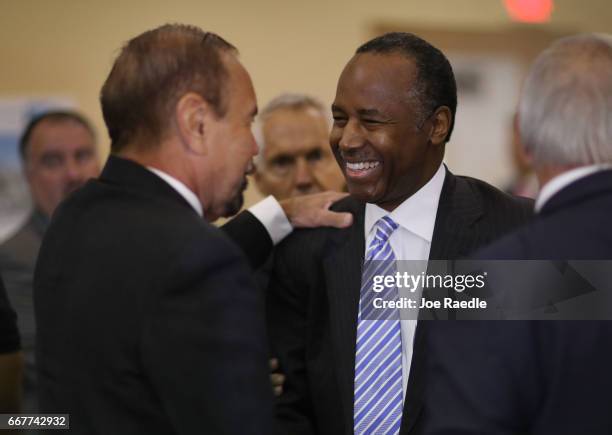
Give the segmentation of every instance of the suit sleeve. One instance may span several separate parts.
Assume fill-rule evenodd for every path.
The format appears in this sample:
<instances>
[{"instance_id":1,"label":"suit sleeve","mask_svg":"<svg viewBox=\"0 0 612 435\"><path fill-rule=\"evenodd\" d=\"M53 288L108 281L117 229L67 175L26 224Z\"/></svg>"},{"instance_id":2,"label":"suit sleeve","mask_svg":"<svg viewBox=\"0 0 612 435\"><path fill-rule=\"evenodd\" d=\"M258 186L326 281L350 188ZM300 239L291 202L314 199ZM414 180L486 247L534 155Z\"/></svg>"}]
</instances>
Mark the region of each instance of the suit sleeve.
<instances>
[{"instance_id":1,"label":"suit sleeve","mask_svg":"<svg viewBox=\"0 0 612 435\"><path fill-rule=\"evenodd\" d=\"M275 411L276 434L293 435L312 435L316 433L313 422L312 398L309 390L306 367L306 343L308 330L307 293L302 281L294 278L301 276L292 272L291 268L286 265L287 250L282 244L280 248L275 254L275 267L270 279L270 284L266 293L268 329L273 355L279 358L280 370L286 377L282 395L276 398Z\"/></svg>"},{"instance_id":2,"label":"suit sleeve","mask_svg":"<svg viewBox=\"0 0 612 435\"><path fill-rule=\"evenodd\" d=\"M261 294L255 288L248 268L238 250L218 232L209 240L196 240L179 255L178 264L165 283L161 283L160 294L151 306L150 315L143 332L142 349L144 368L177 434L191 435L197 433L270 435L272 420L272 394L268 376L268 356Z\"/></svg>"},{"instance_id":3,"label":"suit sleeve","mask_svg":"<svg viewBox=\"0 0 612 435\"><path fill-rule=\"evenodd\" d=\"M252 268L257 269L263 265L273 249L273 245L271 237L265 227L253 214L248 211L243 211L230 221L223 225L221 228L240 248L246 256Z\"/></svg>"},{"instance_id":4,"label":"suit sleeve","mask_svg":"<svg viewBox=\"0 0 612 435\"><path fill-rule=\"evenodd\" d=\"M1 276L0 278L0 354L11 353L16 352L20 350L20 339L17 327L16 319L16 315L9 303L5 288Z\"/></svg>"}]
</instances>

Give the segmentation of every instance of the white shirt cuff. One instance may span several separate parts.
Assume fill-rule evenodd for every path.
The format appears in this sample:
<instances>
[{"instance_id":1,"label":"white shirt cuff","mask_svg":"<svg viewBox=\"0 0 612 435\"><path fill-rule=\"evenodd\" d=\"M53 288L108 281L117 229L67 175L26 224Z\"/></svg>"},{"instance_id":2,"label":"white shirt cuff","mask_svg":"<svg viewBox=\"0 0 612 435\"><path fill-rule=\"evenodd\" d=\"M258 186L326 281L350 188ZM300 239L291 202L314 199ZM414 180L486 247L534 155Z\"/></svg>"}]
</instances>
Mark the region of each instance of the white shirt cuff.
<instances>
[{"instance_id":1,"label":"white shirt cuff","mask_svg":"<svg viewBox=\"0 0 612 435\"><path fill-rule=\"evenodd\" d=\"M279 203L279 202L271 195L254 205L248 209L262 224L266 229L270 236L274 245L276 245L292 232L293 228Z\"/></svg>"}]
</instances>

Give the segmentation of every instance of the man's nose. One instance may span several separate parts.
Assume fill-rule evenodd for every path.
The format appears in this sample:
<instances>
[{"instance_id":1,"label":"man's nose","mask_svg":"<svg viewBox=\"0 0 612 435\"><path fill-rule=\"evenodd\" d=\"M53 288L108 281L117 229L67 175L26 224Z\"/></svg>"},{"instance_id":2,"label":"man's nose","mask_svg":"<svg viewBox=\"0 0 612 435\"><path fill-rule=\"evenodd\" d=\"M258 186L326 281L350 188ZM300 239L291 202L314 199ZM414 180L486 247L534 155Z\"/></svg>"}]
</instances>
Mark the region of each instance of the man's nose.
<instances>
[{"instance_id":1,"label":"man's nose","mask_svg":"<svg viewBox=\"0 0 612 435\"><path fill-rule=\"evenodd\" d=\"M301 157L296 159L296 166L295 179L296 187L301 190L306 190L310 189L313 183L313 178L311 173L311 169L307 161L304 157Z\"/></svg>"},{"instance_id":2,"label":"man's nose","mask_svg":"<svg viewBox=\"0 0 612 435\"><path fill-rule=\"evenodd\" d=\"M252 156L255 156L259 154L259 145L256 140L252 131L251 130L250 138L251 144L251 148Z\"/></svg>"},{"instance_id":3,"label":"man's nose","mask_svg":"<svg viewBox=\"0 0 612 435\"><path fill-rule=\"evenodd\" d=\"M86 169L82 163L75 159L67 159L65 167L65 177L70 183L78 182L82 183L86 181L87 172Z\"/></svg>"},{"instance_id":4,"label":"man's nose","mask_svg":"<svg viewBox=\"0 0 612 435\"><path fill-rule=\"evenodd\" d=\"M339 146L340 150L344 151L348 151L362 147L364 142L364 138L361 126L355 121L349 120L343 129L342 134L339 141Z\"/></svg>"}]
</instances>

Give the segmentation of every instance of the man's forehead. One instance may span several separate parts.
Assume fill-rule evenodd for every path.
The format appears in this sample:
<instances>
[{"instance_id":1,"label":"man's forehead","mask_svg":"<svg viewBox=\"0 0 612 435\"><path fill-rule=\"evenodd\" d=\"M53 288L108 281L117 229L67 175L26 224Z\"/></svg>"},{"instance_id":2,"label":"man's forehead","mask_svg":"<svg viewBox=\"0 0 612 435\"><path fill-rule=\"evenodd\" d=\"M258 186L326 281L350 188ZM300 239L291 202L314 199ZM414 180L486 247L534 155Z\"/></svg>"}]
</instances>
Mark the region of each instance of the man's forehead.
<instances>
[{"instance_id":1,"label":"man's forehead","mask_svg":"<svg viewBox=\"0 0 612 435\"><path fill-rule=\"evenodd\" d=\"M40 124L36 126L31 135L28 148L33 148L42 150L53 148L59 150L76 147L94 147L95 145L93 136L87 128L75 120L43 120Z\"/></svg>"},{"instance_id":2,"label":"man's forehead","mask_svg":"<svg viewBox=\"0 0 612 435\"><path fill-rule=\"evenodd\" d=\"M270 112L263 114L262 124L266 127L273 127L287 125L291 128L299 127L300 125L307 124L306 128L311 128L314 126L326 125L329 121L326 115L316 108L311 106L303 106L299 107L280 107Z\"/></svg>"},{"instance_id":3,"label":"man's forehead","mask_svg":"<svg viewBox=\"0 0 612 435\"><path fill-rule=\"evenodd\" d=\"M292 112L278 113L274 112L264 119L262 123L262 130L266 144L265 150L270 150L280 148L288 150L321 147L322 144L327 147L329 131L329 125L326 119L322 115L306 113Z\"/></svg>"},{"instance_id":4,"label":"man's forehead","mask_svg":"<svg viewBox=\"0 0 612 435\"><path fill-rule=\"evenodd\" d=\"M254 87L250 75L244 66L243 66L234 55L226 64L230 77L228 89L233 98L237 98L237 102L241 108L240 110L245 112L245 114L254 117L257 113L258 109Z\"/></svg>"},{"instance_id":5,"label":"man's forehead","mask_svg":"<svg viewBox=\"0 0 612 435\"><path fill-rule=\"evenodd\" d=\"M46 119L41 121L34 128L31 134L32 137L38 136L39 137L43 137L51 135L76 134L86 133L88 136L92 136L89 129L76 120L67 118L69 119L61 119L57 120L51 119Z\"/></svg>"},{"instance_id":6,"label":"man's forehead","mask_svg":"<svg viewBox=\"0 0 612 435\"><path fill-rule=\"evenodd\" d=\"M416 76L416 67L413 60L403 55L395 53L382 54L365 53L355 55L348 63L342 73L338 83L337 96L348 93L353 94L358 93L371 96L384 95L403 94L410 91Z\"/></svg>"}]
</instances>

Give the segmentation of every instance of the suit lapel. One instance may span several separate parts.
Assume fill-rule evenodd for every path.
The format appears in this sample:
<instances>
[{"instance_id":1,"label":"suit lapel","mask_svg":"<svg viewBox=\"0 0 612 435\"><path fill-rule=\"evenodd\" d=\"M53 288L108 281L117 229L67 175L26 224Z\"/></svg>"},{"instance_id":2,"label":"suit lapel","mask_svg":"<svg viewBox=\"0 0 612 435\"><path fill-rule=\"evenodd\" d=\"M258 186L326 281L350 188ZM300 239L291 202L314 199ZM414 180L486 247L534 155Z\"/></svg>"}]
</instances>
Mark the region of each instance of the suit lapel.
<instances>
[{"instance_id":1,"label":"suit lapel","mask_svg":"<svg viewBox=\"0 0 612 435\"><path fill-rule=\"evenodd\" d=\"M351 208L356 220L350 228L334 232L330 239L330 244L323 262L325 281L329 303L329 315L332 332L333 347L336 352L333 356L341 394L343 414L347 434L353 434L354 371L357 321L362 267L365 249L364 224L365 204L355 202ZM474 243L474 223L483 213L481 200L463 179L455 177L448 169L439 202L429 259L456 259L468 255ZM422 407L422 397L426 383L425 375L426 335L426 322L419 322L416 330L413 359L404 408L401 435L408 434L415 425Z\"/></svg>"},{"instance_id":2,"label":"suit lapel","mask_svg":"<svg viewBox=\"0 0 612 435\"><path fill-rule=\"evenodd\" d=\"M329 303L329 315L332 332L333 349L338 351L333 356L342 399L342 406L346 429L348 434L353 434L353 423L354 373L357 319L361 281L361 270L363 262L365 248L364 229L364 204L356 203L353 212L355 220L353 225L347 229L335 232L331 239L331 243L323 262L325 281Z\"/></svg>"},{"instance_id":3,"label":"suit lapel","mask_svg":"<svg viewBox=\"0 0 612 435\"><path fill-rule=\"evenodd\" d=\"M466 181L454 176L447 168L447 171L438 207L429 258L431 260L454 260L466 256L471 252L475 242L475 233L476 229L473 224L483 213L482 203L477 193L472 190Z\"/></svg>"},{"instance_id":4,"label":"suit lapel","mask_svg":"<svg viewBox=\"0 0 612 435\"><path fill-rule=\"evenodd\" d=\"M430 251L429 260L436 260L428 264L428 274L445 274L451 270L453 260L466 257L472 252L477 243L478 237L477 230L474 224L477 219L481 217L483 212L481 200L464 179L456 177L448 169L445 179L439 202ZM422 310L419 314L420 320L451 320L453 314L442 308L440 309ZM451 296L453 292L443 288L433 288L427 290L426 297L430 300L442 301L446 297Z\"/></svg>"},{"instance_id":5,"label":"suit lapel","mask_svg":"<svg viewBox=\"0 0 612 435\"><path fill-rule=\"evenodd\" d=\"M447 169L446 175L439 202L430 252L429 260L454 260L468 255L475 243L475 228L474 224L483 213L482 203L476 192L472 191L466 181L456 177ZM411 432L417 422L422 409L423 395L427 384L426 373L427 339L428 321L434 319L445 319L452 318L452 313L448 313L443 310L420 311L415 337L411 367L407 391L405 400L400 434L405 435ZM448 296L447 290L437 291L431 288L429 298L439 299Z\"/></svg>"}]
</instances>

